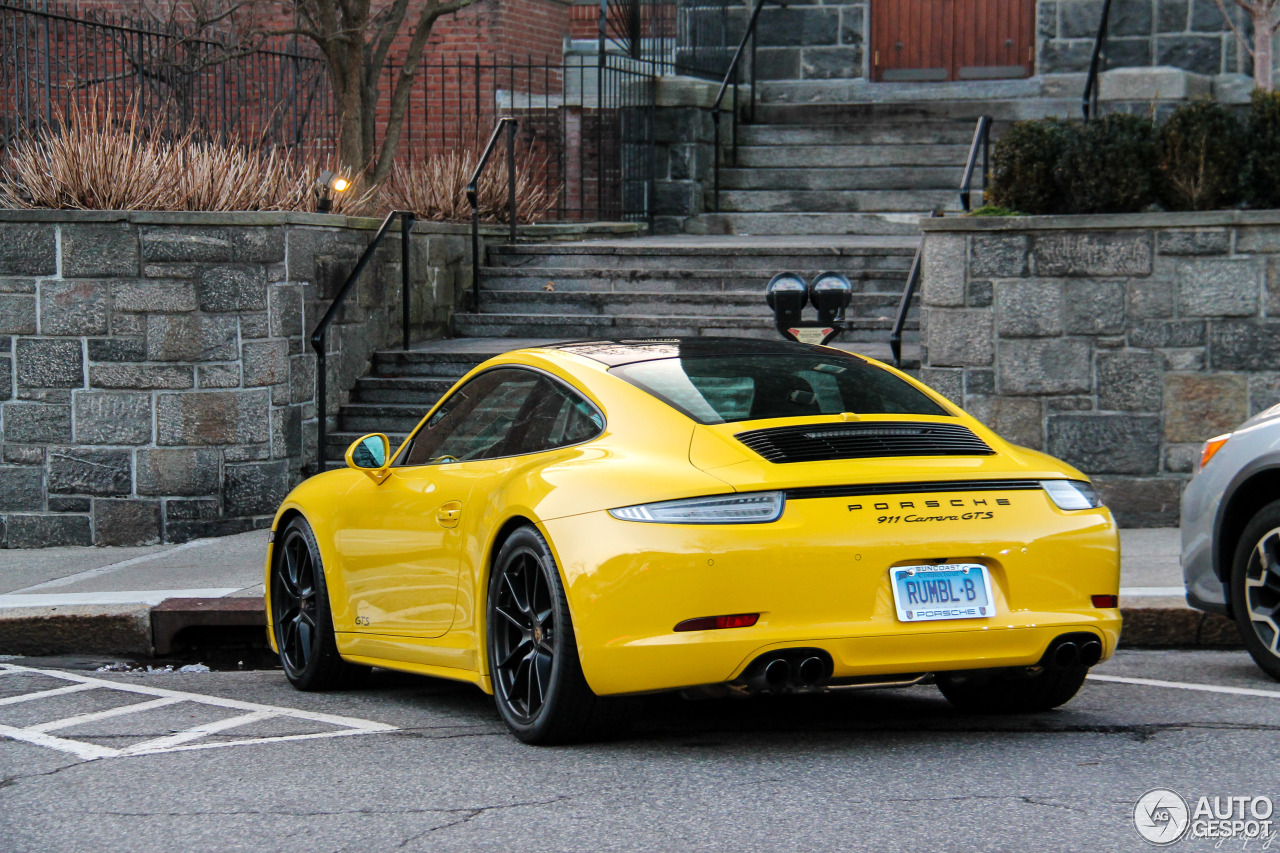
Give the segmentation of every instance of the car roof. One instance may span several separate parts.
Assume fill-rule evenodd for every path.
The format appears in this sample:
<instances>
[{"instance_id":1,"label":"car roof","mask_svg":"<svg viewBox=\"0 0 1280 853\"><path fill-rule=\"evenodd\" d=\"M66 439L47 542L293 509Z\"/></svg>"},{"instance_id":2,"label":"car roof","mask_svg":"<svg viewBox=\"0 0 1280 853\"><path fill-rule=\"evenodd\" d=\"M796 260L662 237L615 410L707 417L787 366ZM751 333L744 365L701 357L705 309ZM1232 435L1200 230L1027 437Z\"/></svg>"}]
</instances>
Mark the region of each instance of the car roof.
<instances>
[{"instance_id":1,"label":"car roof","mask_svg":"<svg viewBox=\"0 0 1280 853\"><path fill-rule=\"evenodd\" d=\"M829 348L781 340L720 337L693 337L689 338L661 338L575 341L546 345L540 348L555 350L588 358L611 367L646 361L680 357L712 357L719 356L819 354L825 356L846 356L863 360L853 354Z\"/></svg>"}]
</instances>

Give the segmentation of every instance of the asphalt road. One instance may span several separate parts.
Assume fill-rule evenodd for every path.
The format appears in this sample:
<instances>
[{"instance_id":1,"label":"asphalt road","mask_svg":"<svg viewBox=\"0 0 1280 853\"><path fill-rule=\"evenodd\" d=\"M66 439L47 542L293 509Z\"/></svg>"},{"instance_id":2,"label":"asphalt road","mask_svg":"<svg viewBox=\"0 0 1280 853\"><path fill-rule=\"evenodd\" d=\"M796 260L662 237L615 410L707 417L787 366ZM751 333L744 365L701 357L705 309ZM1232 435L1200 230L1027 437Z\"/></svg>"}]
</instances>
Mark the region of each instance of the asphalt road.
<instances>
[{"instance_id":1,"label":"asphalt road","mask_svg":"<svg viewBox=\"0 0 1280 853\"><path fill-rule=\"evenodd\" d=\"M1064 710L1015 718L967 717L953 711L932 687L774 700L654 700L637 732L620 741L572 748L528 748L506 734L488 698L469 687L382 672L358 692L321 695L295 693L277 671L137 674L99 673L79 662L29 658L1 662L65 673L57 677L17 669L0 674L0 724L27 740L0 739L0 848L7 851L226 850L371 851L395 850L914 851L1094 851L1150 849L1133 828L1134 803L1150 788L1167 787L1185 796L1279 796L1280 686L1258 672L1243 652L1133 651L1094 670L1097 675L1224 687L1228 692L1094 680ZM1213 842L1184 840L1172 849L1210 850ZM1265 849L1232 840L1216 849Z\"/></svg>"}]
</instances>

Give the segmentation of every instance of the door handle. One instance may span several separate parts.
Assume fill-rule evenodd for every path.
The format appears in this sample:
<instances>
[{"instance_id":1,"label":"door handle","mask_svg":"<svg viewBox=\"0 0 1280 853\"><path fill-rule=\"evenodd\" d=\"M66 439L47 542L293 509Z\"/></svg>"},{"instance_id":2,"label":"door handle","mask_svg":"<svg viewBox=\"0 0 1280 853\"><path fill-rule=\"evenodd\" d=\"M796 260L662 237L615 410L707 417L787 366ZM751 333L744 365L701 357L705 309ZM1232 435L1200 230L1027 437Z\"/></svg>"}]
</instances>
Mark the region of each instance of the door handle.
<instances>
[{"instance_id":1,"label":"door handle","mask_svg":"<svg viewBox=\"0 0 1280 853\"><path fill-rule=\"evenodd\" d=\"M460 520L462 509L462 504L458 501L451 501L440 506L437 512L436 520L440 526L447 528L452 528L457 526Z\"/></svg>"}]
</instances>

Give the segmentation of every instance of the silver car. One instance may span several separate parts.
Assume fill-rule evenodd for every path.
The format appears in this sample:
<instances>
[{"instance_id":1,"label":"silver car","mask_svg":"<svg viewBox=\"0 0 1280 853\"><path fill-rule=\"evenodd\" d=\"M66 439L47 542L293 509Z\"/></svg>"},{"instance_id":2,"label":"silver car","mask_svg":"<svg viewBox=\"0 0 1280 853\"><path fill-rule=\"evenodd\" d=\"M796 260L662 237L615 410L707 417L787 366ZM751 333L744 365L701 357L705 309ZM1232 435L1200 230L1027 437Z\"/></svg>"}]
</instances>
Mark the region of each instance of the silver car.
<instances>
[{"instance_id":1,"label":"silver car","mask_svg":"<svg viewBox=\"0 0 1280 853\"><path fill-rule=\"evenodd\" d=\"M1233 432L1208 440L1202 451L1198 472L1184 491L1181 512L1182 563L1188 603L1195 608L1228 616L1236 622L1242 641L1260 668L1280 681L1280 404L1252 417Z\"/></svg>"}]
</instances>

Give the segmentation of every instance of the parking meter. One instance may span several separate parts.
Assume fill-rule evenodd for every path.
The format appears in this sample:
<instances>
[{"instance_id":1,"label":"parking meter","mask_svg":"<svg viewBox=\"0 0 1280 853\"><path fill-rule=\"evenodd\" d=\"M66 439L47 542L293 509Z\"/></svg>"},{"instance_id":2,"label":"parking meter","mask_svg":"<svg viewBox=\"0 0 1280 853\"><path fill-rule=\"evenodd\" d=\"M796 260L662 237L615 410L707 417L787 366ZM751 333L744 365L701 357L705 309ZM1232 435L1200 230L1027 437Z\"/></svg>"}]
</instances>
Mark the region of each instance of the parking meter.
<instances>
[{"instance_id":1,"label":"parking meter","mask_svg":"<svg viewBox=\"0 0 1280 853\"><path fill-rule=\"evenodd\" d=\"M808 299L808 289L804 279L793 273L780 273L772 278L766 287L766 302L774 312L779 329L801 322L803 310Z\"/></svg>"},{"instance_id":2,"label":"parking meter","mask_svg":"<svg viewBox=\"0 0 1280 853\"><path fill-rule=\"evenodd\" d=\"M825 344L844 330L843 311L851 303L852 287L847 278L837 273L822 273L807 285L803 277L795 273L780 273L772 278L766 287L766 303L774 311L776 328L784 338L802 343ZM803 319L803 310L808 301L818 310L818 321Z\"/></svg>"},{"instance_id":3,"label":"parking meter","mask_svg":"<svg viewBox=\"0 0 1280 853\"><path fill-rule=\"evenodd\" d=\"M836 272L821 272L809 283L809 300L818 312L819 324L833 325L843 320L845 310L852 301L852 285L846 277Z\"/></svg>"}]
</instances>

